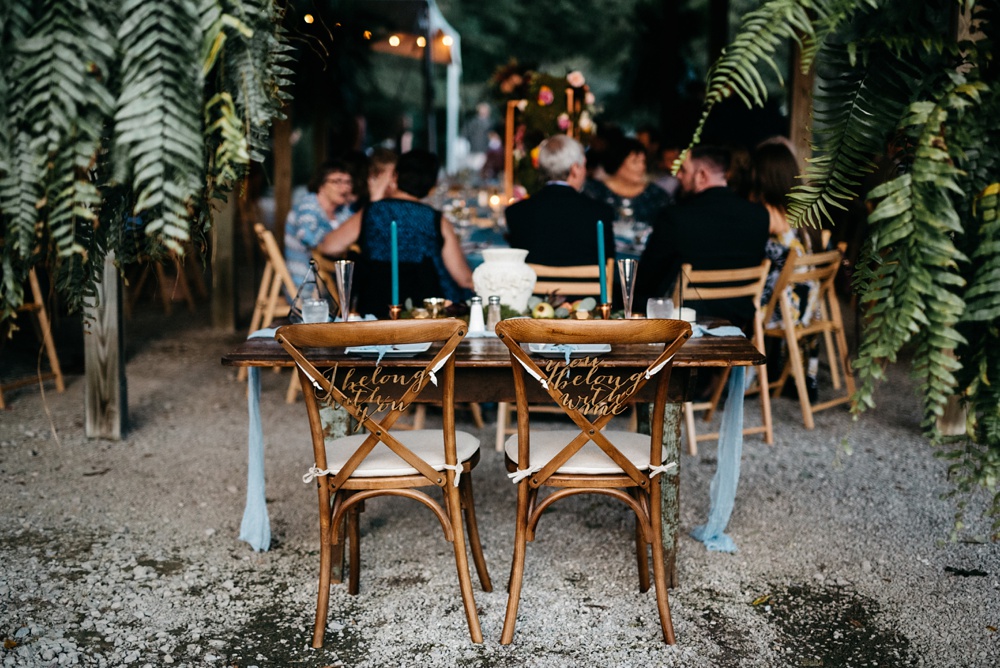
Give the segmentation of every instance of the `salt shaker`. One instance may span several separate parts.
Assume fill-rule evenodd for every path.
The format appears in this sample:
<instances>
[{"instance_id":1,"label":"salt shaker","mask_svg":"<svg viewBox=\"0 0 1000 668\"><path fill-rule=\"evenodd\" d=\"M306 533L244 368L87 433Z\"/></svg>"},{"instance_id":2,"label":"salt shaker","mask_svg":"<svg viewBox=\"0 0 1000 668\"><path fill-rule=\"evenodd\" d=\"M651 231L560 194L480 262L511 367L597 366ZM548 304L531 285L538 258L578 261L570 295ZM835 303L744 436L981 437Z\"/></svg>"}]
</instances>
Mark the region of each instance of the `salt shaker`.
<instances>
[{"instance_id":1,"label":"salt shaker","mask_svg":"<svg viewBox=\"0 0 1000 668\"><path fill-rule=\"evenodd\" d=\"M488 297L488 305L486 317L486 329L491 332L495 331L496 324L500 322L501 318L501 311L500 296L495 295Z\"/></svg>"},{"instance_id":2,"label":"salt shaker","mask_svg":"<svg viewBox=\"0 0 1000 668\"><path fill-rule=\"evenodd\" d=\"M469 334L485 332L482 298L478 296L473 296L470 301Z\"/></svg>"}]
</instances>

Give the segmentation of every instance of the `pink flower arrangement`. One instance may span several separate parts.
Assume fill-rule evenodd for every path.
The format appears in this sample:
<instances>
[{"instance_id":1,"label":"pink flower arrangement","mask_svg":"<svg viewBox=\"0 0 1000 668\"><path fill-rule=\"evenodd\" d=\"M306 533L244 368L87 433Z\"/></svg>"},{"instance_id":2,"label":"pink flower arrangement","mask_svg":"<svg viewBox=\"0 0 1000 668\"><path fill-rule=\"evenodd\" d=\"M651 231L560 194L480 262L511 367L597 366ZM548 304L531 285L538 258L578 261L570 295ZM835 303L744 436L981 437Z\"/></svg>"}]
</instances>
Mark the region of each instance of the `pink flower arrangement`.
<instances>
[{"instance_id":1,"label":"pink flower arrangement","mask_svg":"<svg viewBox=\"0 0 1000 668\"><path fill-rule=\"evenodd\" d=\"M570 127L570 119L568 113L561 113L557 118L557 124L560 130L565 131Z\"/></svg>"},{"instance_id":2,"label":"pink flower arrangement","mask_svg":"<svg viewBox=\"0 0 1000 668\"><path fill-rule=\"evenodd\" d=\"M552 89L547 86L542 86L539 90L537 101L540 106L546 106L552 104L555 98Z\"/></svg>"},{"instance_id":3,"label":"pink flower arrangement","mask_svg":"<svg viewBox=\"0 0 1000 668\"><path fill-rule=\"evenodd\" d=\"M577 71L573 71L568 73L566 77L567 82L571 87L576 88L582 88L585 84L585 77L581 72Z\"/></svg>"}]
</instances>

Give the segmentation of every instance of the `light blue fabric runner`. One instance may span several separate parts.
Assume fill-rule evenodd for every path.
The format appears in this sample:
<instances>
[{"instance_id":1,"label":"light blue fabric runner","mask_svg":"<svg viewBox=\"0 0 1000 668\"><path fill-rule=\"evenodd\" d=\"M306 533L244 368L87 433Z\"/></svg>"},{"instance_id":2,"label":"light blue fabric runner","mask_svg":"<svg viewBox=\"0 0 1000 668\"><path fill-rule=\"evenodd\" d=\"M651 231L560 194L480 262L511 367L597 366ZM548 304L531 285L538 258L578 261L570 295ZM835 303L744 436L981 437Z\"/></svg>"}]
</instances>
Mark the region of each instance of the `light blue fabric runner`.
<instances>
[{"instance_id":1,"label":"light blue fabric runner","mask_svg":"<svg viewBox=\"0 0 1000 668\"><path fill-rule=\"evenodd\" d=\"M745 367L739 366L732 368L728 384L728 399L722 413L717 456L717 469L710 486L710 509L708 522L695 528L690 535L705 544L706 548L712 551L735 552L738 547L725 530L733 510L740 472L743 436L743 400ZM722 326L709 329L697 324L692 324L692 336L696 338L704 335L715 336L745 336L740 328L733 326Z\"/></svg>"},{"instance_id":2,"label":"light blue fabric runner","mask_svg":"<svg viewBox=\"0 0 1000 668\"><path fill-rule=\"evenodd\" d=\"M706 548L711 551L736 552L738 547L725 530L733 510L740 472L743 437L743 395L745 367L737 366L732 368L728 383L728 399L724 407L720 429L717 457L717 469L710 485L710 511L707 523L696 527L690 535L705 544Z\"/></svg>"},{"instance_id":3,"label":"light blue fabric runner","mask_svg":"<svg viewBox=\"0 0 1000 668\"><path fill-rule=\"evenodd\" d=\"M248 371L248 460L246 501L244 513L241 523L239 539L249 543L255 551L267 551L270 545L271 535L269 519L266 506L262 427L259 404L260 388L259 367L250 367ZM247 338L273 338L276 328L255 331Z\"/></svg>"}]
</instances>

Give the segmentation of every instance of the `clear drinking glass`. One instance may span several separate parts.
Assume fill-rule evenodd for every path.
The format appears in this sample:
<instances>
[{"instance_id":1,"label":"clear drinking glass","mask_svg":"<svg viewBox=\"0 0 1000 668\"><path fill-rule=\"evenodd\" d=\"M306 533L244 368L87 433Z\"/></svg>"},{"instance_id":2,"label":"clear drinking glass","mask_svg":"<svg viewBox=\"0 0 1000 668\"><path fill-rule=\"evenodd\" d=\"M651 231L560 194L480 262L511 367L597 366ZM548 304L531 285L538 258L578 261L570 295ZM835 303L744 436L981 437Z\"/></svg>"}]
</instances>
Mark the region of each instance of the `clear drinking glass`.
<instances>
[{"instance_id":1,"label":"clear drinking glass","mask_svg":"<svg viewBox=\"0 0 1000 668\"><path fill-rule=\"evenodd\" d=\"M623 299L624 313L624 317L628 319L632 318L632 307L637 269L638 261L634 259L619 259L617 263L621 285Z\"/></svg>"},{"instance_id":2,"label":"clear drinking glass","mask_svg":"<svg viewBox=\"0 0 1000 668\"><path fill-rule=\"evenodd\" d=\"M654 319L669 319L673 317L674 307L672 298L650 298L647 300L646 311L647 318Z\"/></svg>"},{"instance_id":3,"label":"clear drinking glass","mask_svg":"<svg viewBox=\"0 0 1000 668\"><path fill-rule=\"evenodd\" d=\"M302 303L302 317L304 323L324 323L328 321L329 313L329 305L325 299L304 299Z\"/></svg>"},{"instance_id":4,"label":"clear drinking glass","mask_svg":"<svg viewBox=\"0 0 1000 668\"><path fill-rule=\"evenodd\" d=\"M345 322L349 321L350 303L354 266L354 262L349 260L339 260L335 262L334 279L338 302L340 306L340 316L342 321Z\"/></svg>"}]
</instances>

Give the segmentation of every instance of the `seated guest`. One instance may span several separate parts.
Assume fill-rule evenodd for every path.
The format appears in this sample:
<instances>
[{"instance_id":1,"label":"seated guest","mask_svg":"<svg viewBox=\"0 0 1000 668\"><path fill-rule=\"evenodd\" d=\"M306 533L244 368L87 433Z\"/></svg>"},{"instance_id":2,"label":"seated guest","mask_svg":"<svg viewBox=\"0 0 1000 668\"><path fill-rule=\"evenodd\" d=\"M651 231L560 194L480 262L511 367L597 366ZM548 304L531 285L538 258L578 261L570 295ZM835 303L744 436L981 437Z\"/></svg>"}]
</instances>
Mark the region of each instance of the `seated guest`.
<instances>
[{"instance_id":1,"label":"seated guest","mask_svg":"<svg viewBox=\"0 0 1000 668\"><path fill-rule=\"evenodd\" d=\"M599 201L607 203L617 212L619 220L630 219L634 221L650 223L657 218L663 209L673 203L673 198L659 186L649 180L647 173L647 159L644 145L635 138L621 138L611 143L605 152L603 159L604 168L607 174L603 181L592 179L587 181L583 189L583 193Z\"/></svg>"},{"instance_id":2,"label":"seated guest","mask_svg":"<svg viewBox=\"0 0 1000 668\"><path fill-rule=\"evenodd\" d=\"M301 284L308 272L312 249L318 246L327 234L338 228L353 212L349 204L353 201L353 187L351 175L347 165L340 161L329 161L320 166L308 187L309 192L295 202L285 221L285 261L290 274L296 285Z\"/></svg>"},{"instance_id":3,"label":"seated guest","mask_svg":"<svg viewBox=\"0 0 1000 668\"><path fill-rule=\"evenodd\" d=\"M697 270L735 269L759 265L764 258L765 246L769 236L769 215L764 207L741 198L727 187L726 172L729 166L729 151L709 146L696 146L690 152L678 173L682 198L677 206L666 208L654 223L653 230L639 262L635 294L636 304L644 304L649 297L669 296L682 264L689 263ZM723 318L747 330L752 323L753 304L743 299L710 301L700 305L691 294L683 295L684 305L694 308L700 317L704 315Z\"/></svg>"},{"instance_id":4,"label":"seated guest","mask_svg":"<svg viewBox=\"0 0 1000 668\"><path fill-rule=\"evenodd\" d=\"M575 140L565 135L555 135L540 143L538 157L539 170L546 182L543 188L529 198L509 206L505 212L510 246L528 250L527 263L557 266L571 266L597 264L597 247L596 224L599 219L604 222L605 248L609 258L614 255L613 221L616 213L610 206L587 197L580 192L586 179L585 155L582 146Z\"/></svg>"},{"instance_id":5,"label":"seated guest","mask_svg":"<svg viewBox=\"0 0 1000 668\"><path fill-rule=\"evenodd\" d=\"M435 154L422 150L414 150L400 156L396 168L394 181L388 185L385 198L370 203L359 216L353 217L338 230L323 240L318 250L328 255L340 255L356 242L360 249L354 276L354 293L357 298L357 310L363 314L373 314L381 318L387 317L391 298L391 222L396 221L399 271L399 297L402 304L409 298L416 307L427 297L443 297L457 302L466 299L472 286L472 275L461 249L459 240L450 223L443 219L440 211L420 202L435 185L440 164Z\"/></svg>"}]
</instances>

